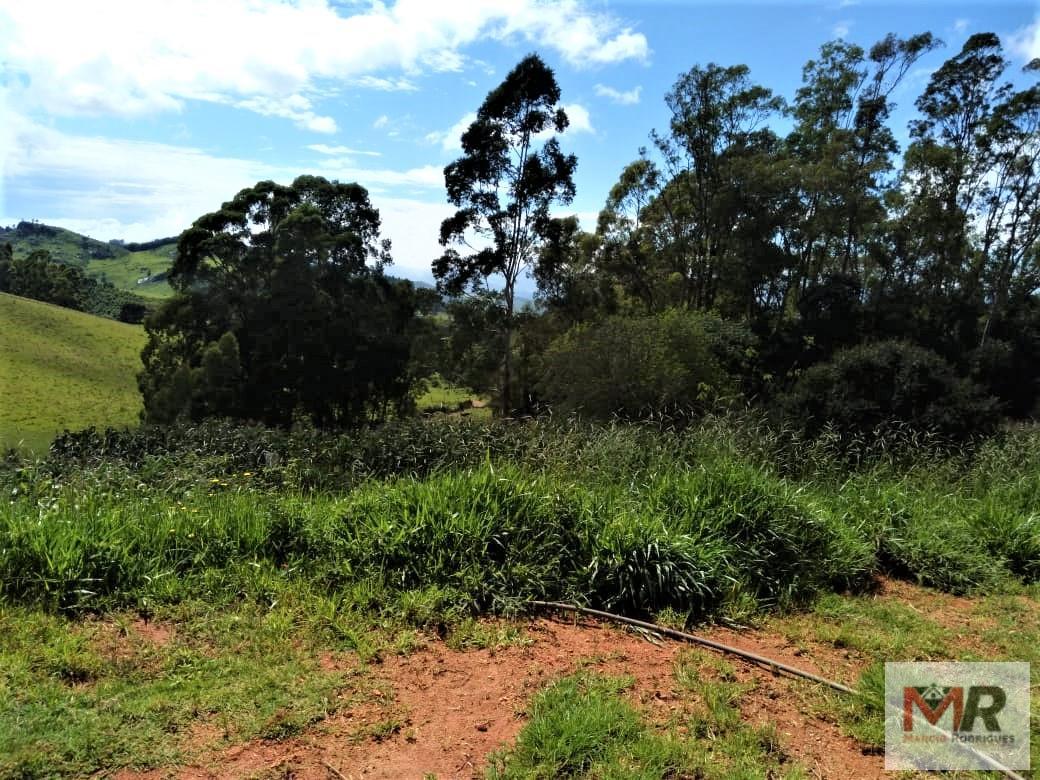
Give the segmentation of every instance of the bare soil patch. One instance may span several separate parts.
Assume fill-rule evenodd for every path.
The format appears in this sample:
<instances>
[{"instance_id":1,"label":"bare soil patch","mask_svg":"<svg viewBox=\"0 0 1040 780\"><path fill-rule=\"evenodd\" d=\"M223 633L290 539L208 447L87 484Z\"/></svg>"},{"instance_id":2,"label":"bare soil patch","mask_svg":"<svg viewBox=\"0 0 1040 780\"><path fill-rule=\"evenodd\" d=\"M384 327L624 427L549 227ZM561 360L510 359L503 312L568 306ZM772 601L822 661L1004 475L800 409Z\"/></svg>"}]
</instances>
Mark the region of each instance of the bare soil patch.
<instances>
[{"instance_id":1,"label":"bare soil patch","mask_svg":"<svg viewBox=\"0 0 1040 780\"><path fill-rule=\"evenodd\" d=\"M592 621L542 618L528 624L529 645L456 652L437 639L410 655L390 657L372 669L339 713L301 736L279 741L258 741L203 752L188 766L139 774L121 773L119 777L172 777L190 779L228 777L364 778L421 778L431 773L442 779L480 777L490 752L508 746L523 725L525 707L533 694L552 679L582 669L635 678L629 694L654 721L663 722L687 704L673 676L674 661L686 645L674 641L652 642L640 635ZM753 723L775 725L784 751L819 777L883 778L882 757L866 754L834 724L813 717L792 693L790 680L732 658L738 680L755 682L739 704L743 717ZM759 632L738 633L720 628L703 631L712 638L826 675L848 678L853 670L844 668L849 662L837 651L826 656L809 656L780 637Z\"/></svg>"}]
</instances>

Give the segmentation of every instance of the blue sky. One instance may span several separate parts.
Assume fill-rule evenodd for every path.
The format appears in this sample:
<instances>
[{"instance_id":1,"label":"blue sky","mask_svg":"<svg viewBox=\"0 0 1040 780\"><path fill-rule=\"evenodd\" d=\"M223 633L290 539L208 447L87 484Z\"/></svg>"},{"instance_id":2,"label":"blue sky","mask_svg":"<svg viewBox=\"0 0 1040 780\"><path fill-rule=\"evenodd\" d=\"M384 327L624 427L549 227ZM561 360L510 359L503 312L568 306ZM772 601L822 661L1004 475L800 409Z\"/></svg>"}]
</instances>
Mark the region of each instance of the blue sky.
<instances>
[{"instance_id":1,"label":"blue sky","mask_svg":"<svg viewBox=\"0 0 1040 780\"><path fill-rule=\"evenodd\" d=\"M562 143L578 156L577 197L572 207L589 227L621 169L668 119L663 97L678 75L698 63L748 64L754 79L789 99L799 84L802 64L826 41L840 36L866 47L889 32L905 35L930 30L947 43L911 73L897 97L894 127L901 137L929 73L976 31L998 32L1015 66L1040 55L1040 5L1033 3L947 2L686 2L612 3L589 0L471 0L467 2L320 0L263 3L258 0L109 0L104 2L0 0L0 225L27 218L65 226L101 239L144 240L177 233L244 187L266 178L287 182L302 172L358 182L368 188L394 246L397 274L428 280L439 223L448 213L441 170L458 152L458 135L485 96L523 55L536 50L555 70L572 123Z\"/></svg>"}]
</instances>

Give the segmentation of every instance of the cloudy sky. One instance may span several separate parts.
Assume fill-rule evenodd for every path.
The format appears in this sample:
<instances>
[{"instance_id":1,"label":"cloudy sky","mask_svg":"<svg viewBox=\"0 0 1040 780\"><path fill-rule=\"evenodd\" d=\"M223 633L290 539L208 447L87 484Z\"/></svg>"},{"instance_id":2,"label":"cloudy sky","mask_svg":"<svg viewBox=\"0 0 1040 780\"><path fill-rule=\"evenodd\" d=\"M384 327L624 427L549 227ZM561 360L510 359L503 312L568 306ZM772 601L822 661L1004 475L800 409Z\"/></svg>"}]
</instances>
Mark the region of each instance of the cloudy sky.
<instances>
[{"instance_id":1,"label":"cloudy sky","mask_svg":"<svg viewBox=\"0 0 1040 780\"><path fill-rule=\"evenodd\" d=\"M458 137L485 96L523 55L535 50L555 69L571 121L563 144L579 158L575 212L592 220L623 165L635 157L651 129L667 124L663 96L678 74L699 63L748 64L755 79L789 98L798 86L801 66L825 41L839 36L867 46L890 31L905 35L930 29L948 44L909 76L894 121L904 126L927 75L976 31L998 32L1017 66L1040 54L1040 7L1037 3L955 2L681 2L614 3L597 0L403 0L379 2L360 0L0 0L0 225L28 218L68 227L100 239L146 240L177 233L244 187L266 178L286 182L303 172L358 182L368 188L393 242L397 274L428 280L440 220L450 212L444 197L442 168L458 154Z\"/></svg>"}]
</instances>

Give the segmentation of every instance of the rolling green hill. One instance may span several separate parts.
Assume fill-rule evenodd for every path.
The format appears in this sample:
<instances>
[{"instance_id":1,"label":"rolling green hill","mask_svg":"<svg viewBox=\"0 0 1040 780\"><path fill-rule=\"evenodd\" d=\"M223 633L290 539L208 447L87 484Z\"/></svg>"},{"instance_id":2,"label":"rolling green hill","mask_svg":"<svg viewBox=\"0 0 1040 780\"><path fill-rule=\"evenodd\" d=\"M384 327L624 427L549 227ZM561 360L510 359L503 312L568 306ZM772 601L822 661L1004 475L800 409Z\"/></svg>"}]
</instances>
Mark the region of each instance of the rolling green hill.
<instances>
[{"instance_id":1,"label":"rolling green hill","mask_svg":"<svg viewBox=\"0 0 1040 780\"><path fill-rule=\"evenodd\" d=\"M136 386L136 375L140 368L140 353L146 337L142 328L39 302L0 293L0 450L15 446L34 451L45 450L54 435L65 428L75 429L90 426L130 426L137 424L141 401Z\"/></svg>"},{"instance_id":2,"label":"rolling green hill","mask_svg":"<svg viewBox=\"0 0 1040 780\"><path fill-rule=\"evenodd\" d=\"M165 273L172 264L177 241L173 240L133 252L134 245L124 246L118 243L102 242L63 228L37 223L22 222L12 228L0 228L0 243L11 243L16 258L25 256L36 250L45 250L57 261L82 267L88 275L105 279L115 287L148 298L164 298L172 295L172 290L164 280L139 284L138 279Z\"/></svg>"},{"instance_id":3,"label":"rolling green hill","mask_svg":"<svg viewBox=\"0 0 1040 780\"><path fill-rule=\"evenodd\" d=\"M11 228L0 228L0 242L11 243L16 256L24 256L36 250L45 250L51 254L52 258L60 262L84 266L92 259L120 257L130 253L122 247L93 239L66 229L39 223L23 222Z\"/></svg>"},{"instance_id":4,"label":"rolling green hill","mask_svg":"<svg viewBox=\"0 0 1040 780\"><path fill-rule=\"evenodd\" d=\"M92 276L103 278L116 287L149 298L166 298L173 294L172 288L164 280L139 283L139 279L150 277L165 273L173 263L173 254L177 245L171 243L155 249L132 252L113 258L103 258L92 259L86 263L86 272Z\"/></svg>"}]
</instances>

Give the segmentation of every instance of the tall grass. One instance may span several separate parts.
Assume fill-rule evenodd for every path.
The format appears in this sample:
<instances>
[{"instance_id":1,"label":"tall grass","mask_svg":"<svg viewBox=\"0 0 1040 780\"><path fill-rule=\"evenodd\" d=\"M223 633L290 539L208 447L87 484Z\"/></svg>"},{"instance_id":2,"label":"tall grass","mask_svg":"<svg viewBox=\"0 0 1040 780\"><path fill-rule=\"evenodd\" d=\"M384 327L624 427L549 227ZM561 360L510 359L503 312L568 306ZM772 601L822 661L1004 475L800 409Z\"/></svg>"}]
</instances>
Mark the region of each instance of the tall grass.
<instances>
[{"instance_id":1,"label":"tall grass","mask_svg":"<svg viewBox=\"0 0 1040 780\"><path fill-rule=\"evenodd\" d=\"M437 426L410 439L404 426L382 434L402 448L378 450L380 460L344 465L353 475L337 490L280 489L248 472L208 477L190 470L162 477L162 461L145 456L136 467L101 459L101 466L16 466L0 476L0 488L13 497L0 506L0 599L72 612L187 598L235 599L264 590L256 582L273 577L311 585L365 606L406 605L409 612L430 617L445 608L471 613L517 609L530 598L568 599L632 613L652 613L668 607L699 616L730 609L796 607L825 592L862 589L881 571L955 592L995 588L1015 578L1035 581L1040 573L1038 434L1031 432L982 446L974 455L923 456L916 466L897 453L859 468L797 468L780 457L789 444L721 426L717 421L704 428L670 433L643 427L568 428L505 426L496 440L493 427ZM487 444L485 449L460 451L454 469L447 461L448 445ZM375 450L373 433L351 439Z\"/></svg>"}]
</instances>

